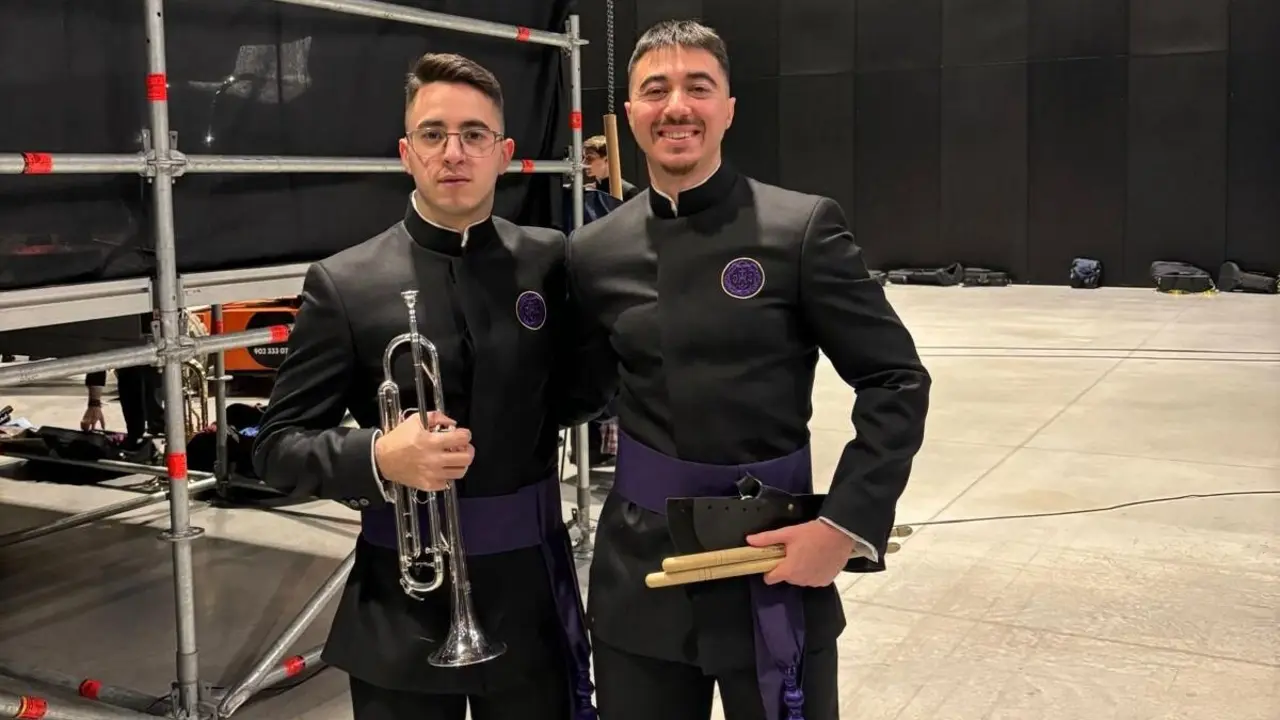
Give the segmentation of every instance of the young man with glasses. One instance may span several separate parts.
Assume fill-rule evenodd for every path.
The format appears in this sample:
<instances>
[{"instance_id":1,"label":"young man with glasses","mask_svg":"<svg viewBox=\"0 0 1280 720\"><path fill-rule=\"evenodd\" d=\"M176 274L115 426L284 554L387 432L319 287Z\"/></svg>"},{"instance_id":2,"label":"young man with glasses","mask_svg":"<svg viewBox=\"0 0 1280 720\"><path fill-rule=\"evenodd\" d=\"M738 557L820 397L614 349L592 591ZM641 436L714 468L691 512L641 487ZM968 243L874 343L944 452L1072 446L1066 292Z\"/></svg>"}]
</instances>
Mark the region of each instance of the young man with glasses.
<instances>
[{"instance_id":1,"label":"young man with glasses","mask_svg":"<svg viewBox=\"0 0 1280 720\"><path fill-rule=\"evenodd\" d=\"M594 383L571 327L566 271L567 239L558 230L522 227L492 216L496 182L514 156L514 142L503 135L503 101L499 83L489 71L458 55L427 54L408 76L404 135L399 144L402 163L416 184L403 220L372 239L311 266L304 282L303 300L254 449L255 469L266 482L291 494L335 499L363 513L356 558L334 620L323 659L350 674L354 720L463 720L469 707L472 720L564 720L592 717L589 657L577 581L561 510L556 452L558 427L584 422L608 401L608 383ZM402 590L395 515L382 490L395 484L432 492L457 483L462 535L476 616L487 638L507 648L499 657L465 667L433 667L429 658L442 644L451 625L452 579L446 561L444 586L415 600ZM419 331L438 348L444 409L429 408L428 425L452 432L428 432L414 410L390 432L381 433L378 394L386 345L408 329L405 290L416 290ZM410 354L402 351L392 366L404 409L418 406ZM433 542L426 514L418 514L424 545ZM339 427L348 410L360 427ZM599 388L590 398L573 386Z\"/></svg>"}]
</instances>

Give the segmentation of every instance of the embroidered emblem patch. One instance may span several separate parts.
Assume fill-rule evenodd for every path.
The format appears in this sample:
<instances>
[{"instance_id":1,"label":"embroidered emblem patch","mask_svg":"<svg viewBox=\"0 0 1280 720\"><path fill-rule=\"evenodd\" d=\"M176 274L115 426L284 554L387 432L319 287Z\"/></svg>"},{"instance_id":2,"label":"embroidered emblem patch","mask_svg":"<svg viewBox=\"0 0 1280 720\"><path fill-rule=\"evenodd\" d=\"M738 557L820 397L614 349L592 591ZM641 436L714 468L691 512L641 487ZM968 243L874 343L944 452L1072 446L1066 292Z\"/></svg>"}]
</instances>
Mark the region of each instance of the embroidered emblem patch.
<instances>
[{"instance_id":1,"label":"embroidered emblem patch","mask_svg":"<svg viewBox=\"0 0 1280 720\"><path fill-rule=\"evenodd\" d=\"M532 291L525 291L518 297L516 305L516 312L519 322L525 327L531 330L540 330L546 322L547 310L545 300L539 293Z\"/></svg>"},{"instance_id":2,"label":"embroidered emblem patch","mask_svg":"<svg viewBox=\"0 0 1280 720\"><path fill-rule=\"evenodd\" d=\"M765 280L765 275L762 267L758 261L750 258L737 258L728 263L723 270L721 276L722 288L730 296L740 299L747 299L755 296L763 287Z\"/></svg>"}]
</instances>

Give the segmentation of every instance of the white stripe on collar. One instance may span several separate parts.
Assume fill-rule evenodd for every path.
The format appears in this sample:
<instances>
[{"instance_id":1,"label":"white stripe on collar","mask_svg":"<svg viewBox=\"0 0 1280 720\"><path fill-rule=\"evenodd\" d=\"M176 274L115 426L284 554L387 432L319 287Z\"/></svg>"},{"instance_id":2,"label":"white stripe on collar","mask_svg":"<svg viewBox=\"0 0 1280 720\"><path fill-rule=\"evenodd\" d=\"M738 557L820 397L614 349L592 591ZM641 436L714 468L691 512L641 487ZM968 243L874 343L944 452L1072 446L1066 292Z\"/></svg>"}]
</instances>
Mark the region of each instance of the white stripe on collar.
<instances>
[{"instance_id":1,"label":"white stripe on collar","mask_svg":"<svg viewBox=\"0 0 1280 720\"><path fill-rule=\"evenodd\" d=\"M418 216L425 222L437 228L451 232L458 233L458 230L444 226L428 217L422 212L417 202L417 193L415 191L411 193L411 204ZM461 231L461 244L465 249L468 239L470 229L479 225L487 221L490 216L486 216L480 220L472 223Z\"/></svg>"},{"instance_id":2,"label":"white stripe on collar","mask_svg":"<svg viewBox=\"0 0 1280 720\"><path fill-rule=\"evenodd\" d=\"M722 161L717 163L713 169L703 178L698 182L680 191L686 192L702 186L706 183L718 172L721 167ZM678 204L677 199L671 197L651 185L651 189L654 193L668 201L674 214L678 215Z\"/></svg>"}]
</instances>

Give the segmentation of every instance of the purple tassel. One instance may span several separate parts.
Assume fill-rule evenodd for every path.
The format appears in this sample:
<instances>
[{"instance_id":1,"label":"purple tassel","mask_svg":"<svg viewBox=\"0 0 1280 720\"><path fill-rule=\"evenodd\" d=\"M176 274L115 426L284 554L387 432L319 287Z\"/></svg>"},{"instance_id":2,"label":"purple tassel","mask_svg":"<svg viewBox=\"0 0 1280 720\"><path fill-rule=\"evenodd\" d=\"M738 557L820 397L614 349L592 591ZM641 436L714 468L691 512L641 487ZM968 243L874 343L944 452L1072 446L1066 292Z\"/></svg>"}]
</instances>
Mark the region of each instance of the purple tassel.
<instances>
[{"instance_id":1,"label":"purple tassel","mask_svg":"<svg viewBox=\"0 0 1280 720\"><path fill-rule=\"evenodd\" d=\"M592 698L594 687L588 674L579 673L574 684L574 693L576 697L576 710L573 714L573 720L598 720L598 710L593 706Z\"/></svg>"},{"instance_id":2,"label":"purple tassel","mask_svg":"<svg viewBox=\"0 0 1280 720\"><path fill-rule=\"evenodd\" d=\"M783 675L783 683L784 687L783 700L787 710L787 720L803 720L802 712L804 703L804 693L797 680L797 667L793 665L785 669Z\"/></svg>"}]
</instances>

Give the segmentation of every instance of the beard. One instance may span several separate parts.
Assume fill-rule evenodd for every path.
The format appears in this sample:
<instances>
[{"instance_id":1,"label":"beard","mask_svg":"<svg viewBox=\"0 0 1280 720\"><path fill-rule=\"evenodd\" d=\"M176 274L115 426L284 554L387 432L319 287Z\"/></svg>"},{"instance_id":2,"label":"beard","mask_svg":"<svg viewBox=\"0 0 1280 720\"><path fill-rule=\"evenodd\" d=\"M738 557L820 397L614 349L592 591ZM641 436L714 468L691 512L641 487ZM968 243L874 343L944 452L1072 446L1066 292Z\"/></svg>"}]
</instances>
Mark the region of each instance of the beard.
<instances>
[{"instance_id":1,"label":"beard","mask_svg":"<svg viewBox=\"0 0 1280 720\"><path fill-rule=\"evenodd\" d=\"M698 158L689 158L671 162L659 162L658 165L664 172L672 176L679 177L685 176L693 172L697 167L699 160Z\"/></svg>"}]
</instances>

